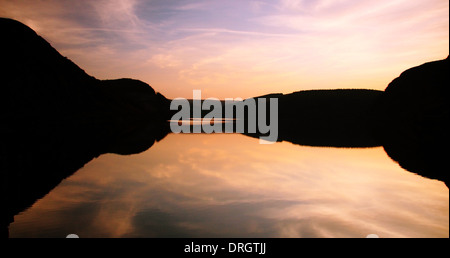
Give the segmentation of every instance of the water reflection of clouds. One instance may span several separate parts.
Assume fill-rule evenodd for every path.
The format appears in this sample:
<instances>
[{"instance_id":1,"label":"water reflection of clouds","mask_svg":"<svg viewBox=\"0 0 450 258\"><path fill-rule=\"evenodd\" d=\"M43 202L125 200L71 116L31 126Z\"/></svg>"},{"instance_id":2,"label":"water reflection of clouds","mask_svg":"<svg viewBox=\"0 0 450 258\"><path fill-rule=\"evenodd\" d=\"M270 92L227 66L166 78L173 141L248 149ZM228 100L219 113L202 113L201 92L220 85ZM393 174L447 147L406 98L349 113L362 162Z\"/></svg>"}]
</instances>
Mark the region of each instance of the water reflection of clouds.
<instances>
[{"instance_id":1,"label":"water reflection of clouds","mask_svg":"<svg viewBox=\"0 0 450 258\"><path fill-rule=\"evenodd\" d=\"M11 236L24 232L26 224L37 220L44 227L52 227L54 232L75 233L80 235L121 237L350 237L364 237L368 234L375 233L382 237L448 237L448 190L443 183L421 177L403 170L388 158L381 148L363 149L343 149L304 147L287 143L278 143L270 146L257 144L259 140L238 135L171 135L144 153L130 156L105 155L88 164L32 207L26 214L17 216L16 223L11 224Z\"/></svg>"}]
</instances>

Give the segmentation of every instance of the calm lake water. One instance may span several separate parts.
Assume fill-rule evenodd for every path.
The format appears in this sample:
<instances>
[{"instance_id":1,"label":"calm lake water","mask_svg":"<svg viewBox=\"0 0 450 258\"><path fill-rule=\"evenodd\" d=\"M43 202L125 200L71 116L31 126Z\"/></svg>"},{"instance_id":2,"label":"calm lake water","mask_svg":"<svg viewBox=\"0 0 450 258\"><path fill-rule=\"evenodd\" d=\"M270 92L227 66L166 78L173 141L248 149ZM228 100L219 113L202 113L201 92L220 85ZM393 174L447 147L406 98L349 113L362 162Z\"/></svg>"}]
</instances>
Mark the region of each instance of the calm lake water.
<instances>
[{"instance_id":1,"label":"calm lake water","mask_svg":"<svg viewBox=\"0 0 450 258\"><path fill-rule=\"evenodd\" d=\"M64 237L71 233L84 237L365 237L369 234L376 234L381 237L449 237L449 191L443 182L428 179L404 170L387 156L382 147L368 148L329 148L301 146L286 142L271 144L260 144L258 139L236 134L170 134L146 151L139 154L124 156L113 154L105 154L93 160L61 183L43 198L35 202L33 206L17 215L9 228L10 237Z\"/></svg>"}]
</instances>

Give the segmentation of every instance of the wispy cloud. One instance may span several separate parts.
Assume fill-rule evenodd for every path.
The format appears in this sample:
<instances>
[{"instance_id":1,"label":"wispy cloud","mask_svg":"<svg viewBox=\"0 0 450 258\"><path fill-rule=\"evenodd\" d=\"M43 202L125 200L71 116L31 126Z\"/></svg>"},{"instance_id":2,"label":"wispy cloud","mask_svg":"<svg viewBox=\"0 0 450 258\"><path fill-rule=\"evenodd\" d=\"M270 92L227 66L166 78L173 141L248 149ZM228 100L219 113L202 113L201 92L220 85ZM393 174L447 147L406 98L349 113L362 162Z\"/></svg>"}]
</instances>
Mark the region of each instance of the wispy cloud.
<instances>
[{"instance_id":1,"label":"wispy cloud","mask_svg":"<svg viewBox=\"0 0 450 258\"><path fill-rule=\"evenodd\" d=\"M0 15L17 19L29 25L48 40L61 52L73 60L93 75L100 78L117 77L134 77L145 81L170 97L189 96L194 88L199 88L215 97L239 96L246 97L272 92L289 92L302 89L317 88L371 88L382 89L403 70L427 61L444 58L448 55L449 1L431 0L408 1L404 0L384 1L364 0L332 1L328 0L230 1L154 1L132 0L97 1L27 1L13 2L1 0Z\"/></svg>"}]
</instances>

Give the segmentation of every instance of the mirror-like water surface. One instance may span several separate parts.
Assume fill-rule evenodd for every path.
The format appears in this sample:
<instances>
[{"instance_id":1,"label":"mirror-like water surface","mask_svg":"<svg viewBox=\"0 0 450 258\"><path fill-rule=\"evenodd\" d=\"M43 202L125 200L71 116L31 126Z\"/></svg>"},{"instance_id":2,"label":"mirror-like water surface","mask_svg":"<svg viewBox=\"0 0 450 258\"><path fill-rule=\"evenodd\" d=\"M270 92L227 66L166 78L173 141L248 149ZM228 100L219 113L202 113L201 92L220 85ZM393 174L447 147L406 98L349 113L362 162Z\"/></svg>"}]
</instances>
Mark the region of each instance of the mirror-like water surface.
<instances>
[{"instance_id":1,"label":"mirror-like water surface","mask_svg":"<svg viewBox=\"0 0 450 258\"><path fill-rule=\"evenodd\" d=\"M26 210L15 217L9 228L10 237L64 237L72 232L82 237L364 237L371 233L383 237L449 237L449 189L440 181L428 179L404 170L387 156L382 147L356 149L308 147L285 142L268 145L259 144L258 139L236 134L169 134L166 138L140 154L124 156L113 154L105 154L91 161Z\"/></svg>"}]
</instances>

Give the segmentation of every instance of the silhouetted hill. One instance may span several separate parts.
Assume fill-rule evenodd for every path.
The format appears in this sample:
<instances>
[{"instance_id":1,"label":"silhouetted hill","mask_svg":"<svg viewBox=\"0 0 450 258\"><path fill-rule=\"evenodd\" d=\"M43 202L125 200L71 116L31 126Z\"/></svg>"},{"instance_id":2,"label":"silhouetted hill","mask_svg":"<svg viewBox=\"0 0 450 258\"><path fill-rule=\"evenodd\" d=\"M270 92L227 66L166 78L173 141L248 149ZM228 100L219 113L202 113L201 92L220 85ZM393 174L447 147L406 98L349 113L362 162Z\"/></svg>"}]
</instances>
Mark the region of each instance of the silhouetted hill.
<instances>
[{"instance_id":1,"label":"silhouetted hill","mask_svg":"<svg viewBox=\"0 0 450 258\"><path fill-rule=\"evenodd\" d=\"M448 166L447 162L448 154L447 148L450 144L450 115L449 60L448 59L426 63L409 69L402 73L389 84L377 105L378 117L376 132L388 155L406 169L430 178L434 178L445 181L448 186Z\"/></svg>"},{"instance_id":2,"label":"silhouetted hill","mask_svg":"<svg viewBox=\"0 0 450 258\"><path fill-rule=\"evenodd\" d=\"M62 56L47 42L28 27L14 20L1 18L0 23L1 36L0 49L2 56L1 97L1 106L2 117L14 124L26 125L32 123L48 125L53 124L103 123L120 124L125 120L130 121L147 120L166 120L169 101L160 94L156 94L149 85L137 80L128 79L110 80L102 81L90 76L68 59Z\"/></svg>"},{"instance_id":3,"label":"silhouetted hill","mask_svg":"<svg viewBox=\"0 0 450 258\"><path fill-rule=\"evenodd\" d=\"M404 71L400 76L392 81L384 91L364 90L316 90L295 92L291 94L270 94L256 98L279 98L279 134L278 141L288 141L296 144L314 146L347 147L360 147L383 146L387 154L403 168L428 178L437 179L444 182L448 185L449 174L447 161L448 153L447 149L450 144L450 116L449 57L444 60L430 62ZM251 136L259 138L260 134L245 134Z\"/></svg>"},{"instance_id":4,"label":"silhouetted hill","mask_svg":"<svg viewBox=\"0 0 450 258\"><path fill-rule=\"evenodd\" d=\"M5 229L12 220L14 215L23 210L45 195L65 178L75 172L92 159L104 153L132 154L144 151L163 138L169 131L167 120L169 113L169 101L162 95L156 92L146 83L134 79L99 80L87 74L74 63L61 55L47 42L28 27L19 22L9 19L0 18L0 49L1 53L0 88L0 143L1 201L2 205L1 224Z\"/></svg>"}]
</instances>

